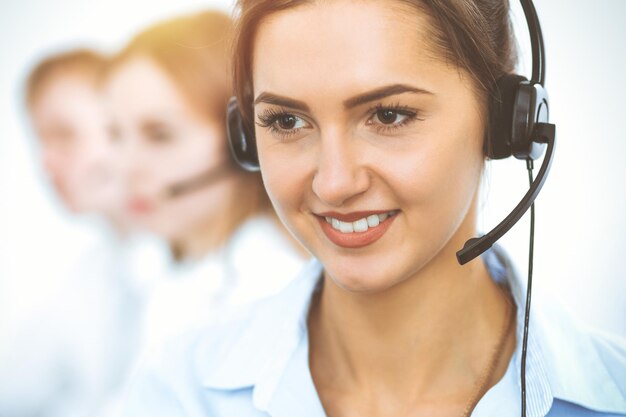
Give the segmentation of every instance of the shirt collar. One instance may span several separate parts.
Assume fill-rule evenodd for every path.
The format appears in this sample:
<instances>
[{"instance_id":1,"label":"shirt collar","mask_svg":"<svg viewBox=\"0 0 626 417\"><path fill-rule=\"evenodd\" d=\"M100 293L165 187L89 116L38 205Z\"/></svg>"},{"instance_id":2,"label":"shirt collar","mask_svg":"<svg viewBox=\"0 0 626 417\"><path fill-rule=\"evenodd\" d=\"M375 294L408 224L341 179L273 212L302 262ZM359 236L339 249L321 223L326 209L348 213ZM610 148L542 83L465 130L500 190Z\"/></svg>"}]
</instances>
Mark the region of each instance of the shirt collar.
<instances>
[{"instance_id":1,"label":"shirt collar","mask_svg":"<svg viewBox=\"0 0 626 417\"><path fill-rule=\"evenodd\" d=\"M213 343L210 348L196 350L200 353L196 360L197 368L204 386L212 389L231 390L253 387L253 404L260 410L267 411L278 386L284 386L281 380L293 367L293 361L299 348L307 336L307 318L310 302L320 280L323 268L319 261L313 259L285 290L250 310L245 320L240 320L241 331L226 332L232 336L219 341L217 350ZM578 329L560 312L539 310L538 306L532 306L526 368L528 417L541 417L547 415L555 398L598 411L626 413L626 401L606 365L599 356L589 336ZM517 306L517 347L513 357L516 379L519 380L526 286L518 277L511 263L501 250L495 247L482 256L494 281L508 286Z\"/></svg>"}]
</instances>

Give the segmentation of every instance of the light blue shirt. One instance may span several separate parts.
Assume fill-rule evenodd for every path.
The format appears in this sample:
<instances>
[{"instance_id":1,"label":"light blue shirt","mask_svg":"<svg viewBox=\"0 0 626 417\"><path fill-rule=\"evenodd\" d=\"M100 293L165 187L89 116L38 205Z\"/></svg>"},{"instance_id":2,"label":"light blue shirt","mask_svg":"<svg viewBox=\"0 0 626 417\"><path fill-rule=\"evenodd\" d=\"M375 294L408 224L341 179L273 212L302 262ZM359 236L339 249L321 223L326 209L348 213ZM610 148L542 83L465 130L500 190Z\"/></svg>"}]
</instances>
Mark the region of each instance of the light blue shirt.
<instances>
[{"instance_id":1,"label":"light blue shirt","mask_svg":"<svg viewBox=\"0 0 626 417\"><path fill-rule=\"evenodd\" d=\"M150 359L129 395L125 416L252 417L317 417L325 414L313 383L308 363L308 345L307 318L310 302L322 274L322 264L313 260L292 284L279 294L240 314L239 319L190 335L186 340L178 340ZM527 417L626 416L626 341L591 334L581 329L557 309L535 305L532 309L527 357ZM520 416L520 362L523 321L523 308L517 308L517 336L518 344L504 377L483 396L472 413L473 417L516 417ZM505 256L498 250L490 250L483 257L494 280L508 286L517 305L524 306L525 290Z\"/></svg>"}]
</instances>

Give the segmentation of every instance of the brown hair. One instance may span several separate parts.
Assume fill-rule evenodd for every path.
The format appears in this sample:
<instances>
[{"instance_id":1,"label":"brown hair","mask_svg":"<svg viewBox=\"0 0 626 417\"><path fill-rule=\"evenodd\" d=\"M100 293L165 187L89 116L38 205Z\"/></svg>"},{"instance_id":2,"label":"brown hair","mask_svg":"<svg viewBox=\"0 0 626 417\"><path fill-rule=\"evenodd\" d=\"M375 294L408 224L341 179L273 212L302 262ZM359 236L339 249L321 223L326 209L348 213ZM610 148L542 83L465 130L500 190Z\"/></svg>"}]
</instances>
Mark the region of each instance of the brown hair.
<instances>
[{"instance_id":1,"label":"brown hair","mask_svg":"<svg viewBox=\"0 0 626 417\"><path fill-rule=\"evenodd\" d=\"M225 124L227 103L232 93L232 84L230 74L230 47L232 43L233 25L231 18L225 14L217 11L207 11L172 19L155 25L136 35L126 47L113 58L105 76L110 76L117 68L133 58L143 57L149 59L166 73L193 107L206 117L223 123L225 158L231 161L226 140ZM233 197L229 203L231 215L221 223L222 226L220 244L247 218L260 212L270 212L271 205L265 191L259 174L232 169L238 180Z\"/></svg>"},{"instance_id":2,"label":"brown hair","mask_svg":"<svg viewBox=\"0 0 626 417\"><path fill-rule=\"evenodd\" d=\"M82 76L89 82L96 86L97 82L107 63L108 59L103 55L95 51L88 49L77 49L50 55L45 58L36 65L31 71L26 81L25 90L26 105L31 108L44 89L56 78L60 76L71 75Z\"/></svg>"},{"instance_id":3,"label":"brown hair","mask_svg":"<svg viewBox=\"0 0 626 417\"><path fill-rule=\"evenodd\" d=\"M495 81L504 74L512 72L516 63L515 42L509 17L509 0L395 0L401 3L417 9L428 16L432 22L430 35L435 49L442 57L468 73L472 77L479 92L486 98L494 93ZM253 118L252 99L252 51L255 34L262 19L275 12L310 3L316 0L238 0L237 7L240 16L235 37L234 86L244 120L248 123L252 123Z\"/></svg>"}]
</instances>

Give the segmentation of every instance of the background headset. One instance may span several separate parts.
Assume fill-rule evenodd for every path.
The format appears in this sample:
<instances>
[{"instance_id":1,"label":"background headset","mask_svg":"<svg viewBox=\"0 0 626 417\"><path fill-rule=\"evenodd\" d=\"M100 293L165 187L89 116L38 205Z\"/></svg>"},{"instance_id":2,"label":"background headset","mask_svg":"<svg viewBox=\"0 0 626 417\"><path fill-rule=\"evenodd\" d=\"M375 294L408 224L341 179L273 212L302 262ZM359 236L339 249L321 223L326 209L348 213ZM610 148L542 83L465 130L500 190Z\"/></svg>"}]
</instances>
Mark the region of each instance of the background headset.
<instances>
[{"instance_id":1,"label":"background headset","mask_svg":"<svg viewBox=\"0 0 626 417\"><path fill-rule=\"evenodd\" d=\"M503 159L511 156L526 161L530 185L528 191L510 214L489 232L481 237L469 239L461 250L456 253L458 262L462 265L474 259L488 249L509 230L524 214L530 207L531 211L531 223L528 280L521 364L521 407L522 417L526 416L526 399L525 368L532 283L534 229L534 201L542 188L552 163L555 143L555 125L548 123L549 115L548 95L544 87L545 79L545 52L542 32L536 10L531 0L520 0L529 30L532 54L532 75L530 80L518 74L507 74L497 80L494 93L489 106L489 122L484 149L485 155L491 159ZM227 130L232 155L239 166L248 171L256 171L260 170L254 131L254 126L244 123L236 98L232 97L228 104L227 113ZM545 150L545 156L536 179L532 179L533 161L542 156Z\"/></svg>"}]
</instances>

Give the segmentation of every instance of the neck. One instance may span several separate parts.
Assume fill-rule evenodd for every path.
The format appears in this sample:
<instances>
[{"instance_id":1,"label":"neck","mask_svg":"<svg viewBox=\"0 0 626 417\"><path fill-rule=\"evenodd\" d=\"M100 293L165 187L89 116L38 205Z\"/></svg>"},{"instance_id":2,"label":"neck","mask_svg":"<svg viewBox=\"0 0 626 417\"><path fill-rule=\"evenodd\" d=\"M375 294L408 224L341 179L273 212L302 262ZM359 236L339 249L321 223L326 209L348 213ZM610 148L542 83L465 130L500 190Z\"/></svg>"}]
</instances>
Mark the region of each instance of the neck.
<instances>
[{"instance_id":1,"label":"neck","mask_svg":"<svg viewBox=\"0 0 626 417\"><path fill-rule=\"evenodd\" d=\"M194 229L194 231L187 234L174 241L170 242L170 249L176 261L192 260L193 261L201 259L210 252L218 248L222 242L215 233L215 230L208 225L204 225Z\"/></svg>"},{"instance_id":2,"label":"neck","mask_svg":"<svg viewBox=\"0 0 626 417\"><path fill-rule=\"evenodd\" d=\"M222 203L219 212L213 212L210 216L195 224L182 234L170 242L170 246L174 259L178 261L189 260L193 261L201 259L211 252L216 250L225 244L236 228L242 223L246 216L245 214L239 214L240 211L234 210L234 197L231 192L228 196L228 202Z\"/></svg>"},{"instance_id":3,"label":"neck","mask_svg":"<svg viewBox=\"0 0 626 417\"><path fill-rule=\"evenodd\" d=\"M339 287L328 277L324 276L324 287L310 314L311 366L316 386L331 390L350 387L363 392L387 393L398 403L407 403L416 398L432 404L440 399L442 404L462 405L470 395L502 335L503 323L509 307L509 299L491 278L481 260L477 259L462 267L452 261L457 246L454 242L449 249L443 251L416 275L385 291L373 294L354 294ZM507 359L494 372L495 383L503 374L514 347L514 339L505 345L503 356ZM422 409L428 415L434 415L430 409Z\"/></svg>"}]
</instances>

